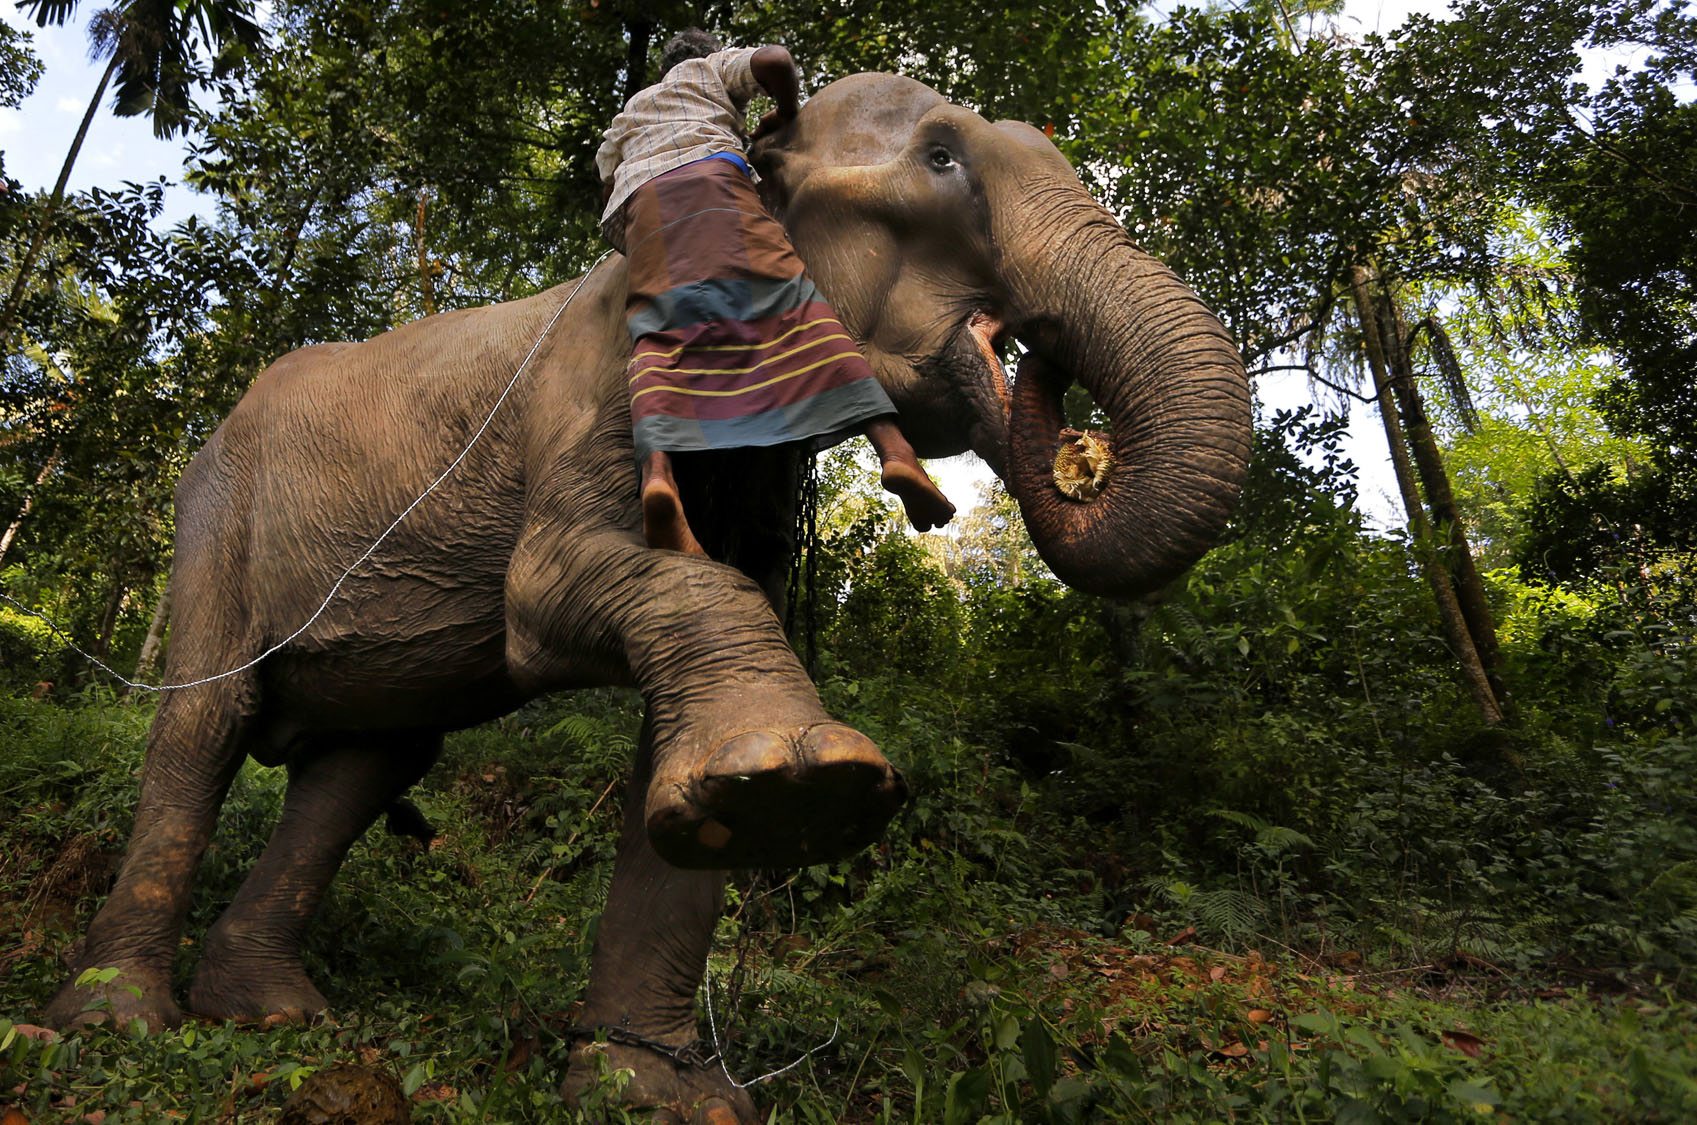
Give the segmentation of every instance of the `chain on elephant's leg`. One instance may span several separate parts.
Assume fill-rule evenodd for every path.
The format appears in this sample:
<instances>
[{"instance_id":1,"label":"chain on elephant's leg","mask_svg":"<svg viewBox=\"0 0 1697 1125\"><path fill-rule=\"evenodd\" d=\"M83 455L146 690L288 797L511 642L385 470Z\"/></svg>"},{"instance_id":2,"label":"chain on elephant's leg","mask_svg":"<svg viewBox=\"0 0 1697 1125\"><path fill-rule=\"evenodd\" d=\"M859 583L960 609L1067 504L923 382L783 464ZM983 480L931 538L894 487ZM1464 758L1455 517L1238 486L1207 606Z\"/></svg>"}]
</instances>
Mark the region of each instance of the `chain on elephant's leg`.
<instances>
[{"instance_id":1,"label":"chain on elephant's leg","mask_svg":"<svg viewBox=\"0 0 1697 1125\"><path fill-rule=\"evenodd\" d=\"M684 1052L691 1062L668 1056L667 1051L683 1051L697 1039L696 995L722 905L723 872L682 870L665 863L650 844L643 814L643 797L648 788L653 744L651 724L645 722L627 797L614 874L607 903L597 929L588 993L577 1026L586 1038L575 1047L562 1093L569 1101L591 1102L598 1072L628 1069L634 1073L620 1100L632 1107L655 1109L659 1118L687 1122L733 1123L760 1120L747 1094L729 1083L718 1064L702 1065L709 1052ZM632 1042L595 1042L614 1028ZM650 1040L655 1046L633 1045L639 1040Z\"/></svg>"},{"instance_id":2,"label":"chain on elephant's leg","mask_svg":"<svg viewBox=\"0 0 1697 1125\"><path fill-rule=\"evenodd\" d=\"M252 684L247 677L234 677L216 683L169 694L162 700L150 732L135 821L126 857L114 888L95 917L73 961L73 973L47 1006L43 1021L57 1027L108 1022L123 1026L139 1018L155 1031L181 1023L182 1013L172 995L171 968L189 903L193 879L208 844L222 802L244 755L241 733ZM88 970L117 971L110 979L77 983Z\"/></svg>"},{"instance_id":3,"label":"chain on elephant's leg","mask_svg":"<svg viewBox=\"0 0 1697 1125\"><path fill-rule=\"evenodd\" d=\"M340 741L310 748L292 763L283 809L268 844L228 908L208 932L189 996L189 1008L198 1015L215 1019L286 1020L307 1018L324 1010L327 1004L300 964L301 945L312 918L352 845L401 794L424 775L441 751L440 735L348 744Z\"/></svg>"}]
</instances>

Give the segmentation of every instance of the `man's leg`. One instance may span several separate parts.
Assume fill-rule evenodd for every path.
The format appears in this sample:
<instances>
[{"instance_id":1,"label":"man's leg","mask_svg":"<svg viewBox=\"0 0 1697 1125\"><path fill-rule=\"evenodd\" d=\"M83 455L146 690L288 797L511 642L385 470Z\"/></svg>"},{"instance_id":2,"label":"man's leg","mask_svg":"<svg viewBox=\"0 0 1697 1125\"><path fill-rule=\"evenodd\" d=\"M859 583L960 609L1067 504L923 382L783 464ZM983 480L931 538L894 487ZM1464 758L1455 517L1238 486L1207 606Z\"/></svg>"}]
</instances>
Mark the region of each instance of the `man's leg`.
<instances>
[{"instance_id":1,"label":"man's leg","mask_svg":"<svg viewBox=\"0 0 1697 1125\"><path fill-rule=\"evenodd\" d=\"M918 531L923 532L948 523L955 513L955 507L941 492L925 470L891 414L869 421L864 430L882 464L881 484L884 488L901 499L911 524Z\"/></svg>"},{"instance_id":2,"label":"man's leg","mask_svg":"<svg viewBox=\"0 0 1697 1125\"><path fill-rule=\"evenodd\" d=\"M643 460L641 492L644 538L649 547L683 552L687 554L704 555L704 551L691 532L673 472L669 455L662 451L654 451Z\"/></svg>"}]
</instances>

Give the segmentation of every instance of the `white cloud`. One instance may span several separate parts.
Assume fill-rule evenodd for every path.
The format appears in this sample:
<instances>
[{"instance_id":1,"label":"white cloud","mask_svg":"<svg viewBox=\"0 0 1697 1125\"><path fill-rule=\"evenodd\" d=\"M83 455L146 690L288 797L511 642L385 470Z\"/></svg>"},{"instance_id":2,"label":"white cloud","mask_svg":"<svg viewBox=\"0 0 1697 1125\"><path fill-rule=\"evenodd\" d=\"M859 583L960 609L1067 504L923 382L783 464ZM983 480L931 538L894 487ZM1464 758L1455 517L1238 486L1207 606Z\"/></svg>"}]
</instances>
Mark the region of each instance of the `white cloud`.
<instances>
[{"instance_id":1,"label":"white cloud","mask_svg":"<svg viewBox=\"0 0 1697 1125\"><path fill-rule=\"evenodd\" d=\"M55 103L56 110L63 113L80 113L86 108L85 104L71 97L59 97Z\"/></svg>"},{"instance_id":2,"label":"white cloud","mask_svg":"<svg viewBox=\"0 0 1697 1125\"><path fill-rule=\"evenodd\" d=\"M0 112L0 136L16 135L22 131L21 114L14 110Z\"/></svg>"}]
</instances>

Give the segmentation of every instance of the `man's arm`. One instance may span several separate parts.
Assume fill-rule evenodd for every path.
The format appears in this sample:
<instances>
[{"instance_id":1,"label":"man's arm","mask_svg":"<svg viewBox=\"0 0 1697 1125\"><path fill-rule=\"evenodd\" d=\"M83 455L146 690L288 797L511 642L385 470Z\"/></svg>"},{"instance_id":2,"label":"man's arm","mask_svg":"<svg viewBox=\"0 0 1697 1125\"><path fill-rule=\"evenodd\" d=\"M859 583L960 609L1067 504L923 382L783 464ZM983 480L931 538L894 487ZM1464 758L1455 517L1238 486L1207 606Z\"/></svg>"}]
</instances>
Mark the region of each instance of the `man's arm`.
<instances>
[{"instance_id":1,"label":"man's arm","mask_svg":"<svg viewBox=\"0 0 1697 1125\"><path fill-rule=\"evenodd\" d=\"M785 122L796 115L799 105L799 76L794 60L786 48L776 45L769 45L758 48L751 60L751 68L756 82L775 102L777 115Z\"/></svg>"},{"instance_id":2,"label":"man's arm","mask_svg":"<svg viewBox=\"0 0 1697 1125\"><path fill-rule=\"evenodd\" d=\"M755 82L774 100L776 108L761 120L750 140L758 140L788 125L796 116L799 106L799 76L794 60L786 48L776 45L767 45L758 49L749 61Z\"/></svg>"}]
</instances>

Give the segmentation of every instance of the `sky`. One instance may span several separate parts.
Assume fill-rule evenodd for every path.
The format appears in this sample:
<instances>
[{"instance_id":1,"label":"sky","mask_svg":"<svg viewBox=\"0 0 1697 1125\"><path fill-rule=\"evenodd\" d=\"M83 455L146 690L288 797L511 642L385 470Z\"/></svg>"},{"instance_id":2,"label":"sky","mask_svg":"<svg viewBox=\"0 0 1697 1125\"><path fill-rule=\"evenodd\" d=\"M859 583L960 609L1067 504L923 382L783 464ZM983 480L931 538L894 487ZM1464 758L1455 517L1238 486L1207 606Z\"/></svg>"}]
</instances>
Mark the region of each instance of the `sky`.
<instances>
[{"instance_id":1,"label":"sky","mask_svg":"<svg viewBox=\"0 0 1697 1125\"><path fill-rule=\"evenodd\" d=\"M67 26L36 29L6 0L0 0L0 20L34 30L34 46L44 65L43 78L21 108L0 110L0 150L4 150L6 172L29 189L49 188L57 176L67 148L99 80L100 68L89 60L83 27L87 16ZM69 183L70 191L166 177L175 182L182 175L184 140L156 140L145 118L117 118L110 112L109 103L98 112ZM1376 411L1358 406L1353 412L1345 452L1360 468L1360 508L1377 528L1400 526L1403 520L1383 432ZM1448 9L1447 0L1347 0L1343 19L1363 31L1391 31L1414 11L1440 16ZM941 488L964 510L970 508L991 474L975 457L968 455L930 463ZM1313 393L1301 372L1260 375L1255 384L1256 397L1267 413L1313 402ZM168 226L195 213L211 217L211 200L180 186L168 192L161 224ZM1602 69L1600 62L1590 59L1587 70Z\"/></svg>"}]
</instances>

